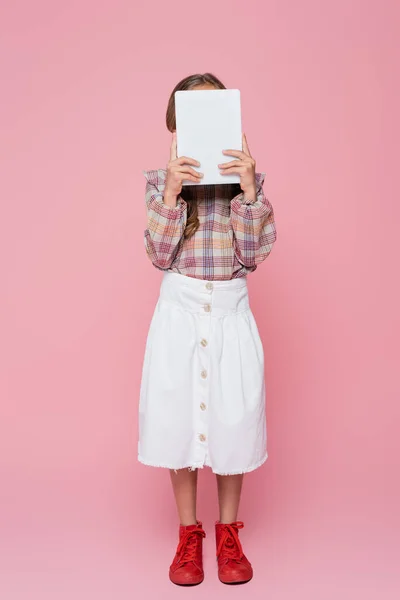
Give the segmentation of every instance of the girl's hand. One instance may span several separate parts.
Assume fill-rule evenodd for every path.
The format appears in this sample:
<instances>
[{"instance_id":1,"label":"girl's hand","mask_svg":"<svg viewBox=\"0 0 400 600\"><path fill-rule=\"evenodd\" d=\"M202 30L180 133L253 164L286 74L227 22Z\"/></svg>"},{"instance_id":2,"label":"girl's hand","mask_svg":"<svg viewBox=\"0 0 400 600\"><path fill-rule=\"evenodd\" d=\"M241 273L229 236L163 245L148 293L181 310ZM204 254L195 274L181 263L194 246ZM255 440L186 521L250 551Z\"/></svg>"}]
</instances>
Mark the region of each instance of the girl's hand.
<instances>
[{"instance_id":1,"label":"girl's hand","mask_svg":"<svg viewBox=\"0 0 400 600\"><path fill-rule=\"evenodd\" d=\"M237 160L233 160L227 163L219 164L218 166L221 170L221 174L239 174L240 178L240 187L248 199L252 200L256 200L256 188L255 171L256 163L250 153L245 134L243 133L242 137L243 151L233 150L223 150L223 153L229 155L237 157Z\"/></svg>"},{"instance_id":2,"label":"girl's hand","mask_svg":"<svg viewBox=\"0 0 400 600\"><path fill-rule=\"evenodd\" d=\"M200 164L197 160L184 156L177 158L177 149L176 132L173 132L172 141L170 151L170 159L167 165L167 171L165 193L166 198L169 199L176 198L180 193L182 189L182 180L188 180L199 183L203 175L188 165L200 166Z\"/></svg>"}]
</instances>

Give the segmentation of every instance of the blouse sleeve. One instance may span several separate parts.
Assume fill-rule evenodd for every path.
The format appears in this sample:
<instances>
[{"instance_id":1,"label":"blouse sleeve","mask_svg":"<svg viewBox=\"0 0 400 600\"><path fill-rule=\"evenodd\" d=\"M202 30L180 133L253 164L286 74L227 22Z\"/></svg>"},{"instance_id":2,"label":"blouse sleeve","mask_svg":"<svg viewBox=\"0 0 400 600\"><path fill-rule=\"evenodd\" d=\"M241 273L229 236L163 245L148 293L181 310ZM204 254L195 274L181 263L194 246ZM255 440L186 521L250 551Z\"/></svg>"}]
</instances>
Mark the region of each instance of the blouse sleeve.
<instances>
[{"instance_id":1,"label":"blouse sleeve","mask_svg":"<svg viewBox=\"0 0 400 600\"><path fill-rule=\"evenodd\" d=\"M234 251L240 263L249 268L254 268L260 263L265 260L271 251L277 236L276 231L273 208L271 204L265 195L262 187L265 176L263 172L262 174L256 174L256 184L257 188L256 198L253 200L246 199L243 192L234 197L231 201L231 221L234 237Z\"/></svg>"},{"instance_id":2,"label":"blouse sleeve","mask_svg":"<svg viewBox=\"0 0 400 600\"><path fill-rule=\"evenodd\" d=\"M164 185L160 185L155 178L151 176L154 172L144 172L147 179L145 194L147 213L147 227L145 230L144 239L147 255L155 266L161 269L168 269L171 265L174 259L186 225L187 213L187 203L178 195L176 207L171 207L164 203L163 199L164 191Z\"/></svg>"}]
</instances>

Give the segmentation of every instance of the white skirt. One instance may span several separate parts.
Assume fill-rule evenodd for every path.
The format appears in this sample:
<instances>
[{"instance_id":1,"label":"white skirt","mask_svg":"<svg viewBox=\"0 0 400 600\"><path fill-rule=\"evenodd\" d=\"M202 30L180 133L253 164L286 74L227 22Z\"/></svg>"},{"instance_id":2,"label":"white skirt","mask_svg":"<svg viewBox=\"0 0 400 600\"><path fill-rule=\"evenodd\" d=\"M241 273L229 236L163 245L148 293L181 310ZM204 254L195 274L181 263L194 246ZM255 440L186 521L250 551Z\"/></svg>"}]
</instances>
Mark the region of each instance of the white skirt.
<instances>
[{"instance_id":1,"label":"white skirt","mask_svg":"<svg viewBox=\"0 0 400 600\"><path fill-rule=\"evenodd\" d=\"M207 281L167 271L163 275L160 293L150 325L145 350L140 391L138 460L143 464L173 469L211 467L214 473L223 475L244 473L257 469L267 458L267 434L265 404L264 353L257 326L249 302L246 277L223 281Z\"/></svg>"}]
</instances>

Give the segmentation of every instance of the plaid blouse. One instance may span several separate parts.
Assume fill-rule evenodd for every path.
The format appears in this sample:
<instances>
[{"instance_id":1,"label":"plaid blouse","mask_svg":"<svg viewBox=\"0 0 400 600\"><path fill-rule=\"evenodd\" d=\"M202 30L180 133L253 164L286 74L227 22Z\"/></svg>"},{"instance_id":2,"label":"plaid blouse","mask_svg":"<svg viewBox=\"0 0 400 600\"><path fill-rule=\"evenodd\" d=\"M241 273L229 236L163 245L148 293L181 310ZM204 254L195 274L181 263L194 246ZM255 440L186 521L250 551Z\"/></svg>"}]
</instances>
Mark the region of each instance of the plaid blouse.
<instances>
[{"instance_id":1,"label":"plaid blouse","mask_svg":"<svg viewBox=\"0 0 400 600\"><path fill-rule=\"evenodd\" d=\"M170 207L163 202L163 196L167 172L163 169L143 171L147 181L145 195L147 210L147 227L144 234L146 252L155 267L206 280L227 280L244 276L253 271L270 254L276 235L273 207L264 194L263 187L265 173L256 173L256 199L252 201L245 198L239 184L195 185L184 185L178 198L176 207ZM195 195L198 202L198 214L200 225L195 234L189 240L183 237L187 216L187 205Z\"/></svg>"}]
</instances>

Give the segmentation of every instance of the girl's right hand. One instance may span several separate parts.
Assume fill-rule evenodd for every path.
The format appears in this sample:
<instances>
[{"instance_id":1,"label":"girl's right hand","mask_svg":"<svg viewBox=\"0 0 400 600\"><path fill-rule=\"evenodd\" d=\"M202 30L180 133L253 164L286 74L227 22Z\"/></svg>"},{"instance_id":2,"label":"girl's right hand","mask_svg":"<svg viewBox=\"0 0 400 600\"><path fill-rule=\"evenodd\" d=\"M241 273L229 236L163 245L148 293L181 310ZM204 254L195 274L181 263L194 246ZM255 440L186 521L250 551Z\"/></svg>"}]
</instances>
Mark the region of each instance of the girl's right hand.
<instances>
[{"instance_id":1,"label":"girl's right hand","mask_svg":"<svg viewBox=\"0 0 400 600\"><path fill-rule=\"evenodd\" d=\"M188 180L199 183L203 175L188 165L200 166L200 164L197 160L184 156L177 158L177 147L176 132L173 132L172 141L170 151L170 160L167 165L167 171L165 191L165 197L170 200L176 199L182 189L182 180Z\"/></svg>"}]
</instances>

